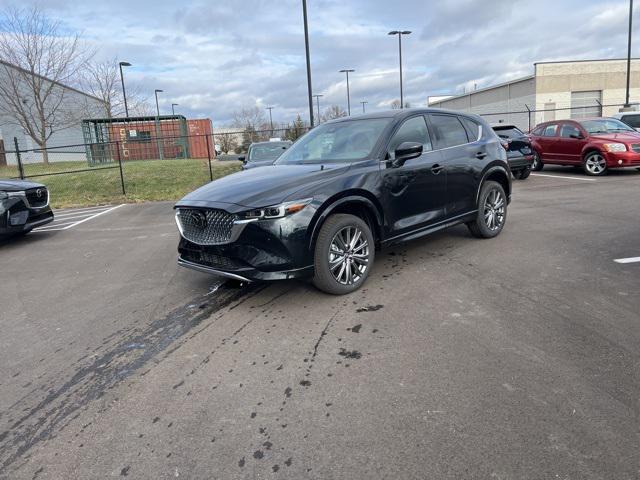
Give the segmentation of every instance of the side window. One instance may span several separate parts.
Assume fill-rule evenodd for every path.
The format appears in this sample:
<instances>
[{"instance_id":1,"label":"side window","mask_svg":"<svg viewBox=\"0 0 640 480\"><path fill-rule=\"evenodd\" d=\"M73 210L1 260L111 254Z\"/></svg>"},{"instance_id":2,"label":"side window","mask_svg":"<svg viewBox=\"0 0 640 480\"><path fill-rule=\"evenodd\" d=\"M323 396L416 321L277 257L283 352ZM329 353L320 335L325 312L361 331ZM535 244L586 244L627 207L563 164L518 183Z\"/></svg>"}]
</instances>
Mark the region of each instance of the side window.
<instances>
[{"instance_id":1,"label":"side window","mask_svg":"<svg viewBox=\"0 0 640 480\"><path fill-rule=\"evenodd\" d=\"M463 124L466 130L470 142L476 142L480 134L480 125L474 121L466 117L459 117Z\"/></svg>"},{"instance_id":2,"label":"side window","mask_svg":"<svg viewBox=\"0 0 640 480\"><path fill-rule=\"evenodd\" d=\"M431 118L438 147L443 148L451 147L468 143L469 141L466 131L458 117L451 115L445 115L433 114L429 117Z\"/></svg>"},{"instance_id":3,"label":"side window","mask_svg":"<svg viewBox=\"0 0 640 480\"><path fill-rule=\"evenodd\" d=\"M546 126L543 132L542 136L547 137L551 137L556 136L557 126L558 125L549 125L547 126Z\"/></svg>"},{"instance_id":4,"label":"side window","mask_svg":"<svg viewBox=\"0 0 640 480\"><path fill-rule=\"evenodd\" d=\"M567 138L571 138L571 135L574 135L579 136L581 133L579 129L575 126L571 124L563 124L560 130L560 137Z\"/></svg>"},{"instance_id":5,"label":"side window","mask_svg":"<svg viewBox=\"0 0 640 480\"><path fill-rule=\"evenodd\" d=\"M532 134L536 136L541 136L543 132L545 127L541 127L543 126L539 127L538 127L533 130Z\"/></svg>"},{"instance_id":6,"label":"side window","mask_svg":"<svg viewBox=\"0 0 640 480\"><path fill-rule=\"evenodd\" d=\"M423 144L423 151L427 151L432 150L432 145L424 116L416 116L405 121L396 132L389 143L388 154L390 159L395 159L395 150L402 142L415 142Z\"/></svg>"}]
</instances>

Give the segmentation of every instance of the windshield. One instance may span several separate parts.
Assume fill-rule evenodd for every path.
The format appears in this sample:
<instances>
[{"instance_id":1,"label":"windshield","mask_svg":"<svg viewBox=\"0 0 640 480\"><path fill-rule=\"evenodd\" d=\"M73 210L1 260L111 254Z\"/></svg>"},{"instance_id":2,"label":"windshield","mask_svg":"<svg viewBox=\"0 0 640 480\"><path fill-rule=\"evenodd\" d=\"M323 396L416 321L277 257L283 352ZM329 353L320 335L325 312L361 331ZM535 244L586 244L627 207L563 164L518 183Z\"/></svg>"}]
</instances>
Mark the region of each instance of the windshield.
<instances>
[{"instance_id":1,"label":"windshield","mask_svg":"<svg viewBox=\"0 0 640 480\"><path fill-rule=\"evenodd\" d=\"M392 120L391 118L352 120L320 125L302 137L278 159L277 164L294 164L324 162L350 162L368 158L385 128Z\"/></svg>"},{"instance_id":2,"label":"windshield","mask_svg":"<svg viewBox=\"0 0 640 480\"><path fill-rule=\"evenodd\" d=\"M255 145L251 146L248 156L248 161L261 161L274 160L278 158L287 147L287 145L280 143L273 143L267 144Z\"/></svg>"},{"instance_id":3,"label":"windshield","mask_svg":"<svg viewBox=\"0 0 640 480\"><path fill-rule=\"evenodd\" d=\"M589 120L581 121L580 123L589 134L609 133L628 132L626 131L634 132L635 130L619 120L611 118L605 119Z\"/></svg>"}]
</instances>

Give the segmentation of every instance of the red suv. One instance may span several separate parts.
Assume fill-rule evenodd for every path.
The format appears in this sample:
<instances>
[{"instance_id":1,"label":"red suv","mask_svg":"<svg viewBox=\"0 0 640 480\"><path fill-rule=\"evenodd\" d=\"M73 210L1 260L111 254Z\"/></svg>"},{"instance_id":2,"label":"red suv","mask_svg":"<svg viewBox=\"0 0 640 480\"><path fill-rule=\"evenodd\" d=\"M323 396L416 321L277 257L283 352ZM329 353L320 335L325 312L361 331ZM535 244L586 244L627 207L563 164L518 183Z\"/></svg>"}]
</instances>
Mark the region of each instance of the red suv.
<instances>
[{"instance_id":1,"label":"red suv","mask_svg":"<svg viewBox=\"0 0 640 480\"><path fill-rule=\"evenodd\" d=\"M615 118L592 118L577 120L563 120L543 123L537 126L531 133L531 142L534 149L534 161L531 169L538 171L546 164L581 166L588 175L604 175L610 168L633 167L640 167L640 133Z\"/></svg>"}]
</instances>

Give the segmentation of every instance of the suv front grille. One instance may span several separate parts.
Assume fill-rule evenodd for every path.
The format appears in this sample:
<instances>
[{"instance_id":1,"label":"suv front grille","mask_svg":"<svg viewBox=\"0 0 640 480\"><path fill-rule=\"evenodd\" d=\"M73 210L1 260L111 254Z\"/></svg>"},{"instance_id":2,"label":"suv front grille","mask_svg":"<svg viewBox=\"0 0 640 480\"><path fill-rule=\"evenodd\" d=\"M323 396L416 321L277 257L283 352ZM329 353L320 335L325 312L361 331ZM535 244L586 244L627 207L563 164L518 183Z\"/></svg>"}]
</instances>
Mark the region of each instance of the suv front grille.
<instances>
[{"instance_id":1,"label":"suv front grille","mask_svg":"<svg viewBox=\"0 0 640 480\"><path fill-rule=\"evenodd\" d=\"M235 216L222 210L214 209L189 209L179 208L177 218L181 228L181 232L184 238L193 243L200 245L219 245L231 242Z\"/></svg>"},{"instance_id":2,"label":"suv front grille","mask_svg":"<svg viewBox=\"0 0 640 480\"><path fill-rule=\"evenodd\" d=\"M244 266L233 259L207 252L203 252L187 250L182 252L182 256L185 260L204 265L214 268L218 268L224 270L236 270Z\"/></svg>"},{"instance_id":3,"label":"suv front grille","mask_svg":"<svg viewBox=\"0 0 640 480\"><path fill-rule=\"evenodd\" d=\"M25 195L27 200L30 207L37 208L41 208L47 206L49 199L48 192L45 187L40 187L36 188L25 190Z\"/></svg>"},{"instance_id":4,"label":"suv front grille","mask_svg":"<svg viewBox=\"0 0 640 480\"><path fill-rule=\"evenodd\" d=\"M640 153L640 144L632 144L631 146L632 150L636 153Z\"/></svg>"}]
</instances>

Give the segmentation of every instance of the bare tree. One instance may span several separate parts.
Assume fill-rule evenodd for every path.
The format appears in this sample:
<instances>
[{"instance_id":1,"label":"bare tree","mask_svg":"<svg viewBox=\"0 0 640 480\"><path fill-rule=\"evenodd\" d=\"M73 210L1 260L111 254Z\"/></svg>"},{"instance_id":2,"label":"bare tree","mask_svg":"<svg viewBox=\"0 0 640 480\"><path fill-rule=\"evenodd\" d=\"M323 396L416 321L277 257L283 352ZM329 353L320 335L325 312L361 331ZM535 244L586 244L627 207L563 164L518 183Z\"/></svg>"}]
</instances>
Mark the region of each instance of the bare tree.
<instances>
[{"instance_id":1,"label":"bare tree","mask_svg":"<svg viewBox=\"0 0 640 480\"><path fill-rule=\"evenodd\" d=\"M341 107L337 105L332 105L326 109L322 117L322 121L326 121L347 116L347 112Z\"/></svg>"},{"instance_id":2,"label":"bare tree","mask_svg":"<svg viewBox=\"0 0 640 480\"><path fill-rule=\"evenodd\" d=\"M82 86L85 91L102 100L104 107L104 116L108 118L117 117L124 117L126 114L119 70L119 63L117 58L101 61L89 62L82 78ZM129 115L147 116L153 114L153 108L148 102L148 98L142 95L140 86L136 84L127 85L127 99Z\"/></svg>"},{"instance_id":3,"label":"bare tree","mask_svg":"<svg viewBox=\"0 0 640 480\"><path fill-rule=\"evenodd\" d=\"M234 113L232 123L234 127L246 129L251 128L255 130L261 130L269 128L266 118L265 112L258 106L252 107L244 107Z\"/></svg>"},{"instance_id":4,"label":"bare tree","mask_svg":"<svg viewBox=\"0 0 640 480\"><path fill-rule=\"evenodd\" d=\"M215 135L216 142L218 141L222 152L227 153L234 150L237 146L236 135L231 133L219 133Z\"/></svg>"},{"instance_id":5,"label":"bare tree","mask_svg":"<svg viewBox=\"0 0 640 480\"><path fill-rule=\"evenodd\" d=\"M77 115L65 106L65 98L71 91L63 86L76 83L81 70L86 64L90 56L89 52L83 47L77 34L70 35L65 32L58 21L51 21L35 6L29 9L8 9L0 15L0 61L0 75L5 76L0 83L0 113L10 121L20 126L36 143L42 149L46 149L47 142L56 131L62 130L78 123L80 119ZM43 150L43 162L48 163L47 151Z\"/></svg>"},{"instance_id":6,"label":"bare tree","mask_svg":"<svg viewBox=\"0 0 640 480\"><path fill-rule=\"evenodd\" d=\"M390 105L392 109L400 109L401 104L400 101L401 100L395 99ZM404 108L410 108L410 103L405 101Z\"/></svg>"}]
</instances>

